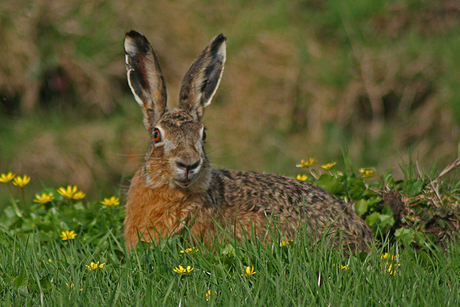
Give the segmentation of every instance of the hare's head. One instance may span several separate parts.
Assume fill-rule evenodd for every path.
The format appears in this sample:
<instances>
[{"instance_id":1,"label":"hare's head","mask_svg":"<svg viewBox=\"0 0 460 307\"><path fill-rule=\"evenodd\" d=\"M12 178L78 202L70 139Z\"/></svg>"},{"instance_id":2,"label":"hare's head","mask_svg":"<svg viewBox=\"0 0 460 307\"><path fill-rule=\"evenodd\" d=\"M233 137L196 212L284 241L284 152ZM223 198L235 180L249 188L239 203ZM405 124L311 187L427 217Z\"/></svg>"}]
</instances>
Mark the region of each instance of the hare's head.
<instances>
[{"instance_id":1,"label":"hare's head","mask_svg":"<svg viewBox=\"0 0 460 307\"><path fill-rule=\"evenodd\" d=\"M124 45L126 53L126 58L128 82L136 100L142 108L144 116L144 124L151 137L151 145L146 157L146 163L142 171L146 182L153 187L160 187L166 185L190 190L194 192L200 192L208 188L211 177L211 171L210 164L203 147L206 136L201 120L203 116L205 107L210 104L219 84L223 72L226 55L225 37L221 35L215 36L193 63L184 78L180 93L178 109L168 110L166 88L165 83L158 60L148 40L141 34L131 30L125 37Z\"/></svg>"}]
</instances>

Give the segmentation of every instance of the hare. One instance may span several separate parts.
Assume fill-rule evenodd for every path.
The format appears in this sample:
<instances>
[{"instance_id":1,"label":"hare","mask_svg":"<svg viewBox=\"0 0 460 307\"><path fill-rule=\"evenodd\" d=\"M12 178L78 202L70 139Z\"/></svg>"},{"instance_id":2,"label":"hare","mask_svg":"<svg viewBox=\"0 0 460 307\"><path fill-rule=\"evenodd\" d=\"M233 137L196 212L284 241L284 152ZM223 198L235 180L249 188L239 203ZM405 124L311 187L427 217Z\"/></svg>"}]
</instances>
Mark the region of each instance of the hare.
<instances>
[{"instance_id":1,"label":"hare","mask_svg":"<svg viewBox=\"0 0 460 307\"><path fill-rule=\"evenodd\" d=\"M206 133L201 121L205 108L209 106L221 80L226 58L226 38L221 34L214 37L192 64L185 76L181 87L178 109L168 110L165 83L158 60L148 40L141 34L132 30L125 35L124 46L126 53L127 79L135 99L143 110L143 122L151 137L151 144L142 167L137 171L129 187L125 209L124 234L128 250L134 248L139 240L150 241L181 233L188 229L196 239L207 242L222 229L218 224L241 240L254 234L260 238L270 238L270 224L274 225L284 239L292 239L298 230L304 228L312 238L318 239L325 234L332 234L335 246L341 241L345 250L365 250L374 238L369 228L350 206L324 190L310 183L279 175L223 169L213 169L204 149Z\"/></svg>"}]
</instances>

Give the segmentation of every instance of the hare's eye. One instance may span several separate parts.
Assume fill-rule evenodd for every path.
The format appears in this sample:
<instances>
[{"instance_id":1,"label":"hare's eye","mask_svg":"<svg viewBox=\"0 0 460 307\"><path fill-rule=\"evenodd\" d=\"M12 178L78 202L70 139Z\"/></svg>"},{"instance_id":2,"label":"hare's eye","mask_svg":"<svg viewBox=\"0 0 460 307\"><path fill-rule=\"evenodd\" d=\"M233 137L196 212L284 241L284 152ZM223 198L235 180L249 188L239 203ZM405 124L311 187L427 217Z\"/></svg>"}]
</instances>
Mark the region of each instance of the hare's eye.
<instances>
[{"instance_id":1,"label":"hare's eye","mask_svg":"<svg viewBox=\"0 0 460 307\"><path fill-rule=\"evenodd\" d=\"M202 140L205 141L206 139L206 132L207 131L203 130L202 135Z\"/></svg>"},{"instance_id":2,"label":"hare's eye","mask_svg":"<svg viewBox=\"0 0 460 307\"><path fill-rule=\"evenodd\" d=\"M158 128L155 128L153 132L153 137L154 141L158 143L159 142L161 142L161 134Z\"/></svg>"}]
</instances>

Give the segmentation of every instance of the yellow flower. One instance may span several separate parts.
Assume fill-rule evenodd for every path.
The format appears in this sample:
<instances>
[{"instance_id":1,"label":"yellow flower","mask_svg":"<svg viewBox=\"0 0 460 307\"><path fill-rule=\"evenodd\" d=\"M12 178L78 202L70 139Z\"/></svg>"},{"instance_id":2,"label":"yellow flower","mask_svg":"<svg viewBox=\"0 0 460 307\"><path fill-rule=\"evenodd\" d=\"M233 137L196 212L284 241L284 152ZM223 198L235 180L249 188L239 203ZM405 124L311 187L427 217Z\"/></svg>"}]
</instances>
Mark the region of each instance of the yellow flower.
<instances>
[{"instance_id":1,"label":"yellow flower","mask_svg":"<svg viewBox=\"0 0 460 307\"><path fill-rule=\"evenodd\" d=\"M385 253L381 255L381 260L392 261L394 261L398 259L399 257L399 253L398 255L388 254L390 253ZM391 263L389 264L388 265L388 273L393 276L396 274L396 268L401 266L401 264L397 263ZM384 269L384 265L380 264L381 268ZM387 267L386 264L385 267Z\"/></svg>"},{"instance_id":2,"label":"yellow flower","mask_svg":"<svg viewBox=\"0 0 460 307\"><path fill-rule=\"evenodd\" d=\"M390 264L388 268L388 273L393 276L396 274L396 267L400 267L402 265L400 264L394 264L396 265Z\"/></svg>"},{"instance_id":3,"label":"yellow flower","mask_svg":"<svg viewBox=\"0 0 460 307\"><path fill-rule=\"evenodd\" d=\"M392 261L399 257L399 253L398 255L394 255L387 253L385 253L381 255L381 260L385 260L388 259Z\"/></svg>"},{"instance_id":4,"label":"yellow flower","mask_svg":"<svg viewBox=\"0 0 460 307\"><path fill-rule=\"evenodd\" d=\"M246 267L246 268L244 276L247 277L255 274L258 273L254 271L254 267L253 266L251 267L250 266ZM240 275L243 276L243 274Z\"/></svg>"},{"instance_id":5,"label":"yellow flower","mask_svg":"<svg viewBox=\"0 0 460 307\"><path fill-rule=\"evenodd\" d=\"M207 294L206 292L206 301L209 301L211 298L211 294L212 294L211 290L208 290Z\"/></svg>"},{"instance_id":6,"label":"yellow flower","mask_svg":"<svg viewBox=\"0 0 460 307\"><path fill-rule=\"evenodd\" d=\"M110 197L112 198L104 198L104 201L100 202L104 205L107 206L114 206L119 204L119 199L114 196Z\"/></svg>"},{"instance_id":7,"label":"yellow flower","mask_svg":"<svg viewBox=\"0 0 460 307\"><path fill-rule=\"evenodd\" d=\"M296 165L296 167L301 167L305 168L305 167L307 168L316 163L318 161L314 158L309 158L309 160L305 161L306 160L301 160L301 164Z\"/></svg>"},{"instance_id":8,"label":"yellow flower","mask_svg":"<svg viewBox=\"0 0 460 307\"><path fill-rule=\"evenodd\" d=\"M45 193L41 194L43 195L36 194L36 199L35 197L34 202L36 202L40 204L44 204L49 202L54 199L54 197L52 193L47 194Z\"/></svg>"},{"instance_id":9,"label":"yellow flower","mask_svg":"<svg viewBox=\"0 0 460 307\"><path fill-rule=\"evenodd\" d=\"M189 266L186 267L188 268L185 268L180 265L180 266L175 268L174 270L173 268L173 271L179 274L186 275L186 274L190 274L194 269L193 267Z\"/></svg>"},{"instance_id":10,"label":"yellow flower","mask_svg":"<svg viewBox=\"0 0 460 307\"><path fill-rule=\"evenodd\" d=\"M63 196L68 199L71 199L77 191L77 186L74 186L68 185L67 188L61 187L56 191Z\"/></svg>"},{"instance_id":11,"label":"yellow flower","mask_svg":"<svg viewBox=\"0 0 460 307\"><path fill-rule=\"evenodd\" d=\"M7 174L2 173L0 176L0 182L4 183L8 183L17 175L11 172L10 172Z\"/></svg>"},{"instance_id":12,"label":"yellow flower","mask_svg":"<svg viewBox=\"0 0 460 307\"><path fill-rule=\"evenodd\" d=\"M296 178L296 180L302 181L306 181L308 178L308 177L305 173L304 175L298 174Z\"/></svg>"},{"instance_id":13,"label":"yellow flower","mask_svg":"<svg viewBox=\"0 0 460 307\"><path fill-rule=\"evenodd\" d=\"M99 264L99 260L97 263L91 262L91 264L89 265L85 265L87 270L95 270L99 268L104 268L102 267L106 264L105 263Z\"/></svg>"},{"instance_id":14,"label":"yellow flower","mask_svg":"<svg viewBox=\"0 0 460 307\"><path fill-rule=\"evenodd\" d=\"M77 235L74 231L75 230L68 231L70 230L65 230L67 231L62 231L61 235L60 235L63 241L68 240L74 239Z\"/></svg>"},{"instance_id":15,"label":"yellow flower","mask_svg":"<svg viewBox=\"0 0 460 307\"><path fill-rule=\"evenodd\" d=\"M360 172L363 176L364 177L369 177L367 178L373 177L377 174L376 173L373 169L360 168L362 169L359 169L359 174Z\"/></svg>"},{"instance_id":16,"label":"yellow flower","mask_svg":"<svg viewBox=\"0 0 460 307\"><path fill-rule=\"evenodd\" d=\"M196 252L199 250L194 247L191 248L187 248L185 251L183 250L180 251L181 254L187 253L190 254L194 252Z\"/></svg>"},{"instance_id":17,"label":"yellow flower","mask_svg":"<svg viewBox=\"0 0 460 307\"><path fill-rule=\"evenodd\" d=\"M341 265L340 267L343 272L348 270L348 265Z\"/></svg>"},{"instance_id":18,"label":"yellow flower","mask_svg":"<svg viewBox=\"0 0 460 307\"><path fill-rule=\"evenodd\" d=\"M282 241L280 244L281 247L287 246L288 245L294 241L291 240L289 241Z\"/></svg>"},{"instance_id":19,"label":"yellow flower","mask_svg":"<svg viewBox=\"0 0 460 307\"><path fill-rule=\"evenodd\" d=\"M321 165L322 168L326 170L328 170L332 168L332 167L336 165L337 162L332 162L334 163L330 163L323 165Z\"/></svg>"},{"instance_id":20,"label":"yellow flower","mask_svg":"<svg viewBox=\"0 0 460 307\"><path fill-rule=\"evenodd\" d=\"M74 283L71 283L70 287L68 283L65 284L71 289L69 290L73 290L74 288ZM83 291L83 288L80 288L80 291Z\"/></svg>"},{"instance_id":21,"label":"yellow flower","mask_svg":"<svg viewBox=\"0 0 460 307\"><path fill-rule=\"evenodd\" d=\"M20 187L24 187L25 186L29 183L30 179L31 178L26 175L22 176L24 177L18 176L14 177L13 182L13 184Z\"/></svg>"},{"instance_id":22,"label":"yellow flower","mask_svg":"<svg viewBox=\"0 0 460 307\"><path fill-rule=\"evenodd\" d=\"M72 198L76 200L78 200L82 199L87 195L81 191L79 191L75 193Z\"/></svg>"}]
</instances>

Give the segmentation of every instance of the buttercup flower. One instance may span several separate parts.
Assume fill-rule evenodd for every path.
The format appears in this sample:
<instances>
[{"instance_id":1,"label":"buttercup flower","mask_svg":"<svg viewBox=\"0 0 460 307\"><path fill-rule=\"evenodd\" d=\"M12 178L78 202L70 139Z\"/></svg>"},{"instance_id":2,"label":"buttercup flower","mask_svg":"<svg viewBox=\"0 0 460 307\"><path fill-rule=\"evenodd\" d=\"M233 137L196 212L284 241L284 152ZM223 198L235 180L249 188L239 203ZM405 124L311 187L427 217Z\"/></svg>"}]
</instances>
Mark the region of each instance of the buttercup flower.
<instances>
[{"instance_id":1,"label":"buttercup flower","mask_svg":"<svg viewBox=\"0 0 460 307\"><path fill-rule=\"evenodd\" d=\"M255 274L258 273L254 271L254 267L252 265L251 267L250 266L246 267L246 268L244 276L247 277Z\"/></svg>"},{"instance_id":2,"label":"buttercup flower","mask_svg":"<svg viewBox=\"0 0 460 307\"><path fill-rule=\"evenodd\" d=\"M376 173L373 169L360 168L362 169L359 169L359 174L360 172L363 176L364 177L369 177L367 178L373 177L377 174Z\"/></svg>"},{"instance_id":3,"label":"buttercup flower","mask_svg":"<svg viewBox=\"0 0 460 307\"><path fill-rule=\"evenodd\" d=\"M332 168L332 167L336 165L337 162L332 162L334 163L330 163L323 165L321 165L322 168L326 170L328 170Z\"/></svg>"},{"instance_id":4,"label":"buttercup flower","mask_svg":"<svg viewBox=\"0 0 460 307\"><path fill-rule=\"evenodd\" d=\"M49 202L54 199L54 197L52 193L47 194L45 193L41 194L43 195L36 194L36 196L34 200L34 202L41 204L44 204Z\"/></svg>"},{"instance_id":5,"label":"buttercup flower","mask_svg":"<svg viewBox=\"0 0 460 307\"><path fill-rule=\"evenodd\" d=\"M290 241L282 241L280 244L281 248L282 247L289 245L292 241L293 242L292 240Z\"/></svg>"},{"instance_id":6,"label":"buttercup flower","mask_svg":"<svg viewBox=\"0 0 460 307\"><path fill-rule=\"evenodd\" d=\"M190 254L194 252L196 252L199 250L194 247L191 248L187 248L185 251L183 250L180 251L181 254L187 253Z\"/></svg>"},{"instance_id":7,"label":"buttercup flower","mask_svg":"<svg viewBox=\"0 0 460 307\"><path fill-rule=\"evenodd\" d=\"M17 175L11 172L10 172L6 174L2 173L0 176L0 182L4 183L8 183Z\"/></svg>"},{"instance_id":8,"label":"buttercup flower","mask_svg":"<svg viewBox=\"0 0 460 307\"><path fill-rule=\"evenodd\" d=\"M296 178L296 180L302 181L306 181L308 178L309 177L305 174L301 175L302 174L298 174Z\"/></svg>"},{"instance_id":9,"label":"buttercup flower","mask_svg":"<svg viewBox=\"0 0 460 307\"><path fill-rule=\"evenodd\" d=\"M397 266L398 268L402 265L400 264L390 264L388 268L388 273L393 276L396 274L396 270Z\"/></svg>"},{"instance_id":10,"label":"buttercup flower","mask_svg":"<svg viewBox=\"0 0 460 307\"><path fill-rule=\"evenodd\" d=\"M392 261L399 257L399 255L394 255L387 253L385 253L381 255L381 259L383 260L387 260L387 259Z\"/></svg>"},{"instance_id":11,"label":"buttercup flower","mask_svg":"<svg viewBox=\"0 0 460 307\"><path fill-rule=\"evenodd\" d=\"M23 187L29 183L30 179L31 178L26 175L22 176L24 177L18 176L14 177L13 182L14 185L21 187Z\"/></svg>"},{"instance_id":12,"label":"buttercup flower","mask_svg":"<svg viewBox=\"0 0 460 307\"><path fill-rule=\"evenodd\" d=\"M173 271L179 274L186 275L186 274L190 274L194 269L193 267L189 266L186 267L188 268L185 268L180 265L180 266L175 268L174 270L173 268Z\"/></svg>"},{"instance_id":13,"label":"buttercup flower","mask_svg":"<svg viewBox=\"0 0 460 307\"><path fill-rule=\"evenodd\" d=\"M343 272L348 270L348 265L341 265L340 267Z\"/></svg>"},{"instance_id":14,"label":"buttercup flower","mask_svg":"<svg viewBox=\"0 0 460 307\"><path fill-rule=\"evenodd\" d=\"M99 260L97 263L91 262L91 264L89 265L85 265L87 270L95 270L99 268L104 268L102 267L106 264L105 263L99 264Z\"/></svg>"},{"instance_id":15,"label":"buttercup flower","mask_svg":"<svg viewBox=\"0 0 460 307\"><path fill-rule=\"evenodd\" d=\"M309 160L305 161L306 160L301 160L301 164L296 165L296 167L301 167L305 168L305 167L307 168L316 163L318 161L314 158L310 158Z\"/></svg>"},{"instance_id":16,"label":"buttercup flower","mask_svg":"<svg viewBox=\"0 0 460 307\"><path fill-rule=\"evenodd\" d=\"M87 195L81 191L79 191L75 193L72 198L76 200L78 200L82 199Z\"/></svg>"},{"instance_id":17,"label":"buttercup flower","mask_svg":"<svg viewBox=\"0 0 460 307\"><path fill-rule=\"evenodd\" d=\"M69 290L73 290L74 288L74 283L72 283L71 282L70 287L68 283L65 284L71 289ZM83 291L83 288L80 288L80 291Z\"/></svg>"},{"instance_id":18,"label":"buttercup flower","mask_svg":"<svg viewBox=\"0 0 460 307\"><path fill-rule=\"evenodd\" d=\"M109 206L114 206L119 204L119 199L114 196L110 197L112 198L104 198L104 201L100 202L104 205L107 206L111 207Z\"/></svg>"},{"instance_id":19,"label":"buttercup flower","mask_svg":"<svg viewBox=\"0 0 460 307\"><path fill-rule=\"evenodd\" d=\"M382 269L388 268L387 269L388 273L393 276L396 274L396 268L398 268L402 265L399 263L390 263L385 265L381 264L380 265ZM381 260L389 261L393 262L399 258L399 255L395 255L387 253L385 253L381 255Z\"/></svg>"},{"instance_id":20,"label":"buttercup flower","mask_svg":"<svg viewBox=\"0 0 460 307\"><path fill-rule=\"evenodd\" d=\"M68 199L71 199L77 191L77 186L74 186L68 185L67 188L61 187L56 191L63 196Z\"/></svg>"},{"instance_id":21,"label":"buttercup flower","mask_svg":"<svg viewBox=\"0 0 460 307\"><path fill-rule=\"evenodd\" d=\"M64 230L66 231L62 231L61 235L60 235L62 240L65 241L65 240L69 240L73 239L78 235L73 231L75 230L68 231L70 230Z\"/></svg>"},{"instance_id":22,"label":"buttercup flower","mask_svg":"<svg viewBox=\"0 0 460 307\"><path fill-rule=\"evenodd\" d=\"M209 301L211 298L211 294L212 294L211 290L208 290L207 294L206 292L206 301Z\"/></svg>"}]
</instances>

